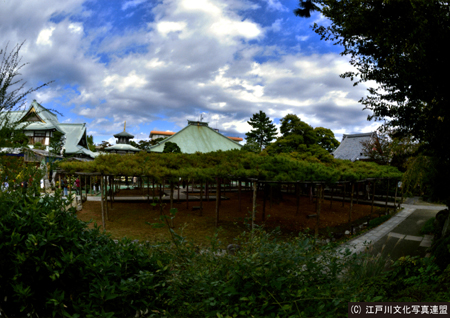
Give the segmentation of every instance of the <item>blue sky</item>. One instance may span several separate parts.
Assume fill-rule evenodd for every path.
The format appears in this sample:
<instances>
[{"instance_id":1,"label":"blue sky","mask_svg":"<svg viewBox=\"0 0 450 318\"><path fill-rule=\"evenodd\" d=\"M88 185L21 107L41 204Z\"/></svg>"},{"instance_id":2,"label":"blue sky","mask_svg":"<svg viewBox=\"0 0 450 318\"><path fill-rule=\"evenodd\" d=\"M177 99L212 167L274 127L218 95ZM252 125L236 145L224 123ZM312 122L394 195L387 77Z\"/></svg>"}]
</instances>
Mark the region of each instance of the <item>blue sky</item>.
<instances>
[{"instance_id":1,"label":"blue sky","mask_svg":"<svg viewBox=\"0 0 450 318\"><path fill-rule=\"evenodd\" d=\"M147 139L151 130L178 131L186 125L188 120L197 120L200 116L225 135L243 137L250 127L247 122L252 115L262 110L278 125L279 119L292 112L312 126L330 128L340 141L342 134L373 131L379 125L366 120L368 114L357 101L366 94L367 85L353 86L351 81L338 77L341 73L351 70L347 57L340 56L341 48L321 40L309 27L315 22L322 24L329 23L321 15L315 14L309 19L298 18L292 13L298 4L298 0L167 0L157 1L135 0L47 0L43 2L34 0L5 0L0 3L0 45L12 47L17 43L25 42L21 51L22 61L29 63L20 72L30 88L43 82L54 81L49 86L30 95L27 105L34 99L46 107L58 110L63 116L59 118L61 122L87 122L88 133L93 135L96 143L106 140L114 142L112 135L121 131L125 120L129 132L135 135L136 140Z\"/></svg>"}]
</instances>

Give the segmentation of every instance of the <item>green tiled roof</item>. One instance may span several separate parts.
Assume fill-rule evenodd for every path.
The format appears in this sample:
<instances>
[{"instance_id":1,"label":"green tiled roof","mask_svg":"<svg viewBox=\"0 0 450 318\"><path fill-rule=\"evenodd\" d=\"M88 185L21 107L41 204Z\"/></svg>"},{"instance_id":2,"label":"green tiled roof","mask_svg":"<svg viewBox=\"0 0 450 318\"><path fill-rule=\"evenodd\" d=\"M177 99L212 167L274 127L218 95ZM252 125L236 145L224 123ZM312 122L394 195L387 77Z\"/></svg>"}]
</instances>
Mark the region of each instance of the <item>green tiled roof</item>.
<instances>
[{"instance_id":1,"label":"green tiled roof","mask_svg":"<svg viewBox=\"0 0 450 318\"><path fill-rule=\"evenodd\" d=\"M192 153L199 152L206 153L220 150L224 151L236 149L239 149L243 146L238 143L221 134L209 127L207 123L202 122L188 121L188 126L187 126L175 134L165 139L150 149L151 152L163 152L165 142L174 142L179 146L182 153Z\"/></svg>"},{"instance_id":2,"label":"green tiled roof","mask_svg":"<svg viewBox=\"0 0 450 318\"><path fill-rule=\"evenodd\" d=\"M125 131L122 132L114 135L114 137L127 137L134 138L134 135L132 135Z\"/></svg>"},{"instance_id":3,"label":"green tiled roof","mask_svg":"<svg viewBox=\"0 0 450 318\"><path fill-rule=\"evenodd\" d=\"M105 148L106 151L113 151L111 150L120 151L130 151L137 152L141 151L141 150L129 144L115 144L115 145Z\"/></svg>"}]
</instances>

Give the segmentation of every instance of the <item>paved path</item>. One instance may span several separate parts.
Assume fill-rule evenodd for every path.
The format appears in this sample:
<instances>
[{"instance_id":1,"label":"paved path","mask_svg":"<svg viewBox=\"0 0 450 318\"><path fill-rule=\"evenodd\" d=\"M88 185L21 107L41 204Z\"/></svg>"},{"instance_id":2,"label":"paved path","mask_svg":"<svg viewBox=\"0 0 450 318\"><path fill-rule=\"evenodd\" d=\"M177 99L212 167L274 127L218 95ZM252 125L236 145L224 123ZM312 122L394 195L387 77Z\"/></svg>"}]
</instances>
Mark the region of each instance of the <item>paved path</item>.
<instances>
[{"instance_id":1,"label":"paved path","mask_svg":"<svg viewBox=\"0 0 450 318\"><path fill-rule=\"evenodd\" d=\"M403 210L379 226L351 240L342 246L344 248L348 247L353 252L359 253L365 251L368 246L368 251L372 254L377 255L380 253L384 256L389 256L394 260L406 255L417 256L425 256L427 248L431 246L433 236L429 235L420 235L420 230L425 222L429 219L435 216L437 212L446 208L444 205L419 205L401 204Z\"/></svg>"}]
</instances>

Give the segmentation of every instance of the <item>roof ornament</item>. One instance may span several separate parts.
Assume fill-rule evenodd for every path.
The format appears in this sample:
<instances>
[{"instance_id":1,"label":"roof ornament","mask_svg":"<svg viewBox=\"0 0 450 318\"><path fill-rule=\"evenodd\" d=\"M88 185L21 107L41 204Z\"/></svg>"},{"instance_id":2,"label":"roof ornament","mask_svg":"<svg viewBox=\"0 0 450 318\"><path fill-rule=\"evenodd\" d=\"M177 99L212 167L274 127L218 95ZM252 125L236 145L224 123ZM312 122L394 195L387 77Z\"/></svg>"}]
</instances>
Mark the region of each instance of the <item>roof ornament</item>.
<instances>
[{"instance_id":1,"label":"roof ornament","mask_svg":"<svg viewBox=\"0 0 450 318\"><path fill-rule=\"evenodd\" d=\"M126 120L124 123L124 130L123 130L125 133L126 129Z\"/></svg>"}]
</instances>

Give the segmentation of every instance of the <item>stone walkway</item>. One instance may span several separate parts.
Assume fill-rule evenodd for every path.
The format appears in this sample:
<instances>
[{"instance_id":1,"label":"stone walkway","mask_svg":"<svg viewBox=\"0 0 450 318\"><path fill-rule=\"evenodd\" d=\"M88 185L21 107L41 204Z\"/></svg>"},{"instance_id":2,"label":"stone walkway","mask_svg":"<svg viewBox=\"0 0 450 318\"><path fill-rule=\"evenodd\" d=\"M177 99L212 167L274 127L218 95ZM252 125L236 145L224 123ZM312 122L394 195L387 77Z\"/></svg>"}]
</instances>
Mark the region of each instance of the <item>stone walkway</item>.
<instances>
[{"instance_id":1,"label":"stone walkway","mask_svg":"<svg viewBox=\"0 0 450 318\"><path fill-rule=\"evenodd\" d=\"M387 221L379 226L351 240L340 247L340 249L348 248L354 253L359 253L367 250L372 254L376 255L380 253L385 256L389 255L392 259L396 259L402 256L408 255L415 256L425 256L427 248L431 246L433 235L420 235L420 230L425 222L432 217L434 217L438 211L445 209L447 207L440 205L421 205L401 204L403 210L395 215Z\"/></svg>"}]
</instances>

